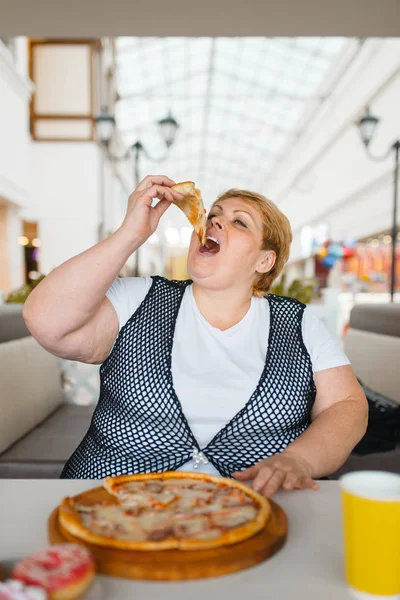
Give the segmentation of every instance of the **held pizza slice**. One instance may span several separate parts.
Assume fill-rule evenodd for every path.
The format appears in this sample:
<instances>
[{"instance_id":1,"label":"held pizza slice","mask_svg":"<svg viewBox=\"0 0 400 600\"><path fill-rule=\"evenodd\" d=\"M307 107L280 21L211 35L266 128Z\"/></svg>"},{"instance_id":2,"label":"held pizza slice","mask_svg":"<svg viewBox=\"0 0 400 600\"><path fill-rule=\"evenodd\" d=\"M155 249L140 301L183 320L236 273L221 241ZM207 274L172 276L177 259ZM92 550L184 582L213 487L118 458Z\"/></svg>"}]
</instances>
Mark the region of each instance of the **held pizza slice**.
<instances>
[{"instance_id":1,"label":"held pizza slice","mask_svg":"<svg viewBox=\"0 0 400 600\"><path fill-rule=\"evenodd\" d=\"M202 245L205 245L206 221L206 210L204 206L200 191L195 186L194 182L182 182L173 186L172 188L184 196L182 200L173 203L182 210L190 222L193 226L195 231L199 238Z\"/></svg>"},{"instance_id":2,"label":"held pizza slice","mask_svg":"<svg viewBox=\"0 0 400 600\"><path fill-rule=\"evenodd\" d=\"M166 472L167 473L109 477L104 480L104 489L98 488L62 501L59 511L59 519L62 527L80 539L98 545L130 550L164 550L168 549L193 550L221 547L237 543L254 535L264 528L270 516L271 506L267 500L242 483L230 479L198 473Z\"/></svg>"}]
</instances>

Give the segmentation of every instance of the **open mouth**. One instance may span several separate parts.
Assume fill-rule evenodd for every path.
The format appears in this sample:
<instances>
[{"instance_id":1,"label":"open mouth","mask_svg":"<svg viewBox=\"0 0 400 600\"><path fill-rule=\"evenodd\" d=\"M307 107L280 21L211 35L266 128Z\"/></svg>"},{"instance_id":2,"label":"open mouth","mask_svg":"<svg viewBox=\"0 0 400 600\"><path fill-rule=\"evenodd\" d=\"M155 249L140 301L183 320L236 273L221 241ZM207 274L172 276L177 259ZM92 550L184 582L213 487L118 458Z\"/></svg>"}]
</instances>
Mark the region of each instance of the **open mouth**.
<instances>
[{"instance_id":1,"label":"open mouth","mask_svg":"<svg viewBox=\"0 0 400 600\"><path fill-rule=\"evenodd\" d=\"M216 254L220 251L220 246L219 242L215 238L211 236L207 236L206 238L205 245L201 246L200 245L199 252L201 253Z\"/></svg>"}]
</instances>

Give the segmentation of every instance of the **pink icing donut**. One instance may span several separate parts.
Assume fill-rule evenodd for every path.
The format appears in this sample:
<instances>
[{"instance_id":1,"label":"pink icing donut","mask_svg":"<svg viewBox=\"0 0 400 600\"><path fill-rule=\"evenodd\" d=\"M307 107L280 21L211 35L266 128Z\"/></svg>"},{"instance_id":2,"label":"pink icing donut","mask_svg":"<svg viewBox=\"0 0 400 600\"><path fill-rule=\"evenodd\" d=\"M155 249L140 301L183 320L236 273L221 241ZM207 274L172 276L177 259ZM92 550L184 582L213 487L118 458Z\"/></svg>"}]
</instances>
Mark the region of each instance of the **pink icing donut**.
<instances>
[{"instance_id":1,"label":"pink icing donut","mask_svg":"<svg viewBox=\"0 0 400 600\"><path fill-rule=\"evenodd\" d=\"M72 600L82 594L91 582L95 572L95 565L92 557L88 550L82 545L65 543L53 545L43 550L31 554L16 564L12 572L12 578L22 581L26 585L43 587L46 591L50 600Z\"/></svg>"}]
</instances>

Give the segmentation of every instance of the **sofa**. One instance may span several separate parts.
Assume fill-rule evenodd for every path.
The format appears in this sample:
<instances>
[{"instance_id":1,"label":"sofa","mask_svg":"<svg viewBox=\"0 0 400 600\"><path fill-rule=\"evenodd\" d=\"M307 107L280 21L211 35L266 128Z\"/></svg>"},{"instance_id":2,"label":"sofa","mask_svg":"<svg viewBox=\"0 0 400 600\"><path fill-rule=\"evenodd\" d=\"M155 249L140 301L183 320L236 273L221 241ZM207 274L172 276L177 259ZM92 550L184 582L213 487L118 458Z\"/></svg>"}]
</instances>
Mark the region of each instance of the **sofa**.
<instances>
[{"instance_id":1,"label":"sofa","mask_svg":"<svg viewBox=\"0 0 400 600\"><path fill-rule=\"evenodd\" d=\"M344 339L344 349L357 376L363 385L400 405L400 304L396 303L389 304L359 304L354 306L350 314L349 327ZM381 470L400 473L400 444L388 451L371 453L366 455L359 455L353 452L344 465L331 477L336 478L345 473L356 470Z\"/></svg>"},{"instance_id":2,"label":"sofa","mask_svg":"<svg viewBox=\"0 0 400 600\"><path fill-rule=\"evenodd\" d=\"M60 360L43 349L30 334L24 322L21 305L5 304L0 307L0 478L58 478L65 463L88 429L95 404L81 406L66 402L65 388L60 367ZM369 387L400 403L400 305L360 305L353 308L350 319L350 327L344 341L346 351L359 378ZM381 469L400 473L400 447L394 450L361 456L353 454L333 478L351 470L366 469Z\"/></svg>"},{"instance_id":3,"label":"sofa","mask_svg":"<svg viewBox=\"0 0 400 600\"><path fill-rule=\"evenodd\" d=\"M94 406L79 406L66 403L59 359L44 350L29 333L22 316L22 306L17 304L5 304L0 307L0 478L58 478L65 463L82 438L89 426Z\"/></svg>"}]
</instances>

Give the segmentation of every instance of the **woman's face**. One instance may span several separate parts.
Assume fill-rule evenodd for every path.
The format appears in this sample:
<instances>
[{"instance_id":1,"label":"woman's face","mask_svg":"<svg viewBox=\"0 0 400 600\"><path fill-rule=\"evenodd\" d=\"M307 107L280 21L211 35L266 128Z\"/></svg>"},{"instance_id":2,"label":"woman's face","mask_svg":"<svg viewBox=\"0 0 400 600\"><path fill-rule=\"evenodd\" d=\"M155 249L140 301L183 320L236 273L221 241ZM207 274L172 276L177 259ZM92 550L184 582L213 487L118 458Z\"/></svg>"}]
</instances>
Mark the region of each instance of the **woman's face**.
<instances>
[{"instance_id":1,"label":"woman's face","mask_svg":"<svg viewBox=\"0 0 400 600\"><path fill-rule=\"evenodd\" d=\"M213 289L225 289L240 285L246 285L251 290L257 272L268 272L272 267L275 260L275 252L261 250L263 230L262 218L258 210L240 198L229 198L222 201L217 201L213 206L208 216L206 235L217 241L219 245L219 251L215 253L212 247L205 253L196 234L192 234L188 255L188 272L191 279L198 284ZM210 246L215 246L211 241Z\"/></svg>"}]
</instances>

